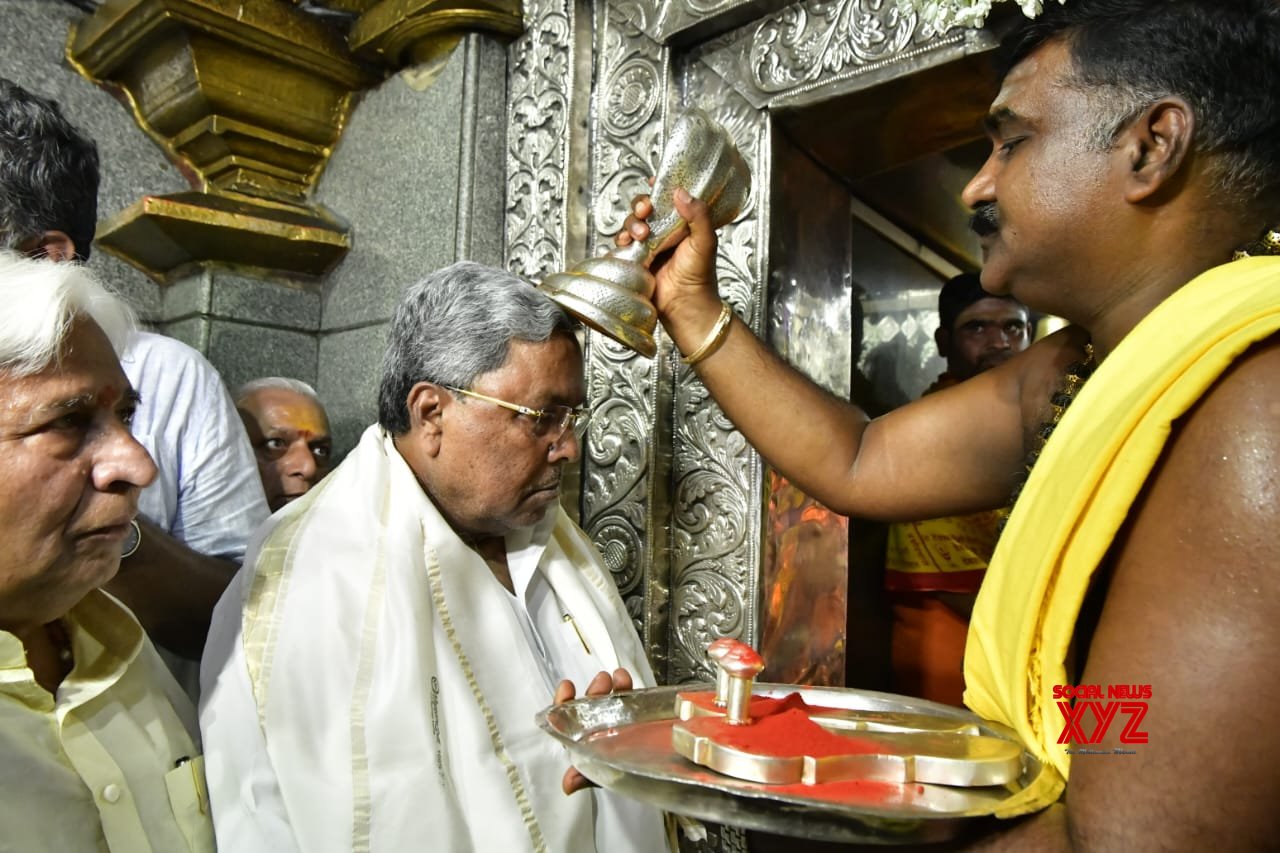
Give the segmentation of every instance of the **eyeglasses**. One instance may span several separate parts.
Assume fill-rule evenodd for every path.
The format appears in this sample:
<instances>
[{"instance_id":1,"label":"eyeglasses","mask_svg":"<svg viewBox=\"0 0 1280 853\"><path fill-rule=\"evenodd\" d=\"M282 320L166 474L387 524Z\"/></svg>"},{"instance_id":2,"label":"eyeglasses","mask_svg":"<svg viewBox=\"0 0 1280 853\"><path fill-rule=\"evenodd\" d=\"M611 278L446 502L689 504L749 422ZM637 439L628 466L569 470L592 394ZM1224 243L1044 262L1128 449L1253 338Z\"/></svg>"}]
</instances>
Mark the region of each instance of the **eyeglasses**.
<instances>
[{"instance_id":1,"label":"eyeglasses","mask_svg":"<svg viewBox=\"0 0 1280 853\"><path fill-rule=\"evenodd\" d=\"M529 419L534 435L539 438L546 438L554 436L554 443L559 443L571 428L577 439L581 440L585 434L588 421L591 413L586 407L571 407L564 405L553 405L543 409L536 409L512 403L475 392L453 386L442 386L452 392L484 401L518 413Z\"/></svg>"}]
</instances>

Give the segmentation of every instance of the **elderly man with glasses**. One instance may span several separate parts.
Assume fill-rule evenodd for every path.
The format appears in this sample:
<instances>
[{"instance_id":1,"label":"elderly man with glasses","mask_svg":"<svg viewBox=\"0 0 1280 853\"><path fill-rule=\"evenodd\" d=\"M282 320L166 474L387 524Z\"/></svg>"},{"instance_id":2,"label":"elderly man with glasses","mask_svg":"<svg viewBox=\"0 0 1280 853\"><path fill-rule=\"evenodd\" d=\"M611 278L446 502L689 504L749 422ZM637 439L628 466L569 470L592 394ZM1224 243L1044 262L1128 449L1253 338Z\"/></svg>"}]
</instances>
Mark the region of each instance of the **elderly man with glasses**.
<instances>
[{"instance_id":1,"label":"elderly man with glasses","mask_svg":"<svg viewBox=\"0 0 1280 853\"><path fill-rule=\"evenodd\" d=\"M378 422L331 475L272 517L217 610L203 665L201 723L207 747L209 789L219 847L239 851L437 850L462 851L652 851L666 846L659 812L599 790L566 798L561 790L567 755L533 723L536 711L582 687L591 695L653 682L638 637L598 553L557 502L564 464L577 459L585 421L582 354L568 316L521 278L472 263L457 263L408 288L393 319L380 382Z\"/></svg>"}]
</instances>

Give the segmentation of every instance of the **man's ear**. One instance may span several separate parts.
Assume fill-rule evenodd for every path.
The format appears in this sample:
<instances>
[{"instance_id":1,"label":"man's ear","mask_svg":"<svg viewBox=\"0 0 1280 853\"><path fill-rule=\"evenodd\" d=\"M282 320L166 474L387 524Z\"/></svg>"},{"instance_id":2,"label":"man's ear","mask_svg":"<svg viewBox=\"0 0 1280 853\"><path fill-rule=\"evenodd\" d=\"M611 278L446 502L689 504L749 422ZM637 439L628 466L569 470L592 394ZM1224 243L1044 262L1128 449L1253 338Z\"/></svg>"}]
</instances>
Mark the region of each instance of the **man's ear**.
<instances>
[{"instance_id":1,"label":"man's ear","mask_svg":"<svg viewBox=\"0 0 1280 853\"><path fill-rule=\"evenodd\" d=\"M23 253L34 258L45 258L54 262L74 260L77 255L75 243L69 235L59 230L50 230L28 239L19 244L16 248Z\"/></svg>"},{"instance_id":2,"label":"man's ear","mask_svg":"<svg viewBox=\"0 0 1280 853\"><path fill-rule=\"evenodd\" d=\"M1186 101L1177 96L1167 96L1151 104L1122 133L1119 142L1125 155L1129 169L1129 178L1125 188L1125 199L1131 203L1141 202L1174 185L1175 178L1186 179L1182 171L1189 159L1195 122L1193 111Z\"/></svg>"},{"instance_id":3,"label":"man's ear","mask_svg":"<svg viewBox=\"0 0 1280 853\"><path fill-rule=\"evenodd\" d=\"M423 450L433 456L438 452L442 437L443 429L442 414L448 392L440 386L427 382L418 382L410 389L406 402L409 418L410 434L419 439Z\"/></svg>"}]
</instances>

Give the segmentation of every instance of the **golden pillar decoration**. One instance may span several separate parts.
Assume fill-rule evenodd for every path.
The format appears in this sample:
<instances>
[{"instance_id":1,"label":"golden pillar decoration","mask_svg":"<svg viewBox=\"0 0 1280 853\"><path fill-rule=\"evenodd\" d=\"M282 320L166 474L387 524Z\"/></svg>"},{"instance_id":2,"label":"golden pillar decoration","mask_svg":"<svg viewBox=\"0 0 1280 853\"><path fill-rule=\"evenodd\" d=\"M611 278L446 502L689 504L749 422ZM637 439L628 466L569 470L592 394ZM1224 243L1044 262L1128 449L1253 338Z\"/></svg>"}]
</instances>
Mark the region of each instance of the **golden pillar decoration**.
<instances>
[{"instance_id":1,"label":"golden pillar decoration","mask_svg":"<svg viewBox=\"0 0 1280 853\"><path fill-rule=\"evenodd\" d=\"M381 74L351 57L341 32L281 0L108 0L70 32L67 55L74 68L94 82L113 84L125 95L139 125L176 160L192 180L196 191L144 198L99 224L98 245L163 281L191 266L212 262L242 265L284 274L322 276L343 257L350 245L345 227L333 214L307 200L344 128L358 92L381 80Z\"/></svg>"},{"instance_id":2,"label":"golden pillar decoration","mask_svg":"<svg viewBox=\"0 0 1280 853\"><path fill-rule=\"evenodd\" d=\"M356 53L394 69L435 62L450 52L465 33L482 32L505 41L513 39L523 33L523 16L520 0L377 0L353 0L363 4L362 13L350 30L349 43ZM329 5L345 0L329 0Z\"/></svg>"}]
</instances>

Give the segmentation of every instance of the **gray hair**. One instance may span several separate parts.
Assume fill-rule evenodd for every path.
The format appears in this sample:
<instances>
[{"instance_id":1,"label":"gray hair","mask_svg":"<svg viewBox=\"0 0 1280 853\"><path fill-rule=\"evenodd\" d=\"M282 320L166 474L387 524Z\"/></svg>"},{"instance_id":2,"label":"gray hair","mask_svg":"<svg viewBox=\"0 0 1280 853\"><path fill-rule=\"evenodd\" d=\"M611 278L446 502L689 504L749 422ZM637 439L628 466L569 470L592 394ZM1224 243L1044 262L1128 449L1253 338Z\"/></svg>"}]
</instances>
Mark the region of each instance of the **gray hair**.
<instances>
[{"instance_id":1,"label":"gray hair","mask_svg":"<svg viewBox=\"0 0 1280 853\"><path fill-rule=\"evenodd\" d=\"M59 360L64 342L76 320L85 317L93 320L104 332L118 355L137 326L133 312L124 301L109 291L86 269L79 264L28 259L17 252L0 251L0 318L0 369L12 376L25 376L40 372Z\"/></svg>"},{"instance_id":2,"label":"gray hair","mask_svg":"<svg viewBox=\"0 0 1280 853\"><path fill-rule=\"evenodd\" d=\"M576 325L569 315L525 279L503 270L463 261L438 270L405 290L391 323L387 348L383 359L379 393L379 424L393 434L404 434L410 427L407 399L412 386L423 381L468 389L480 376L504 365L512 341L545 342L558 332L572 333Z\"/></svg>"},{"instance_id":3,"label":"gray hair","mask_svg":"<svg viewBox=\"0 0 1280 853\"><path fill-rule=\"evenodd\" d=\"M287 390L307 398L319 404L319 398L314 388L304 381L292 378L279 376L257 378L244 383L239 387L234 396L235 405L239 406L244 399L253 394L263 390Z\"/></svg>"}]
</instances>

